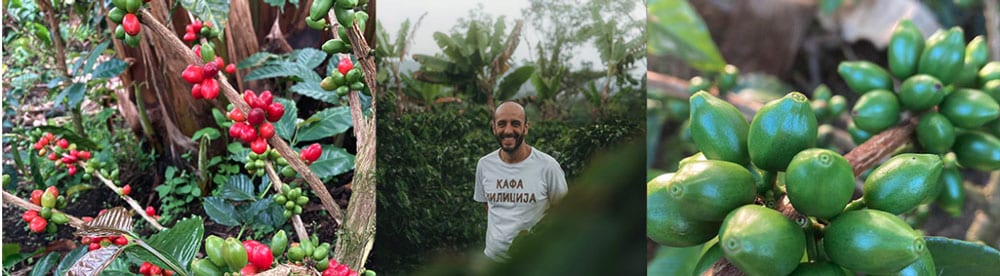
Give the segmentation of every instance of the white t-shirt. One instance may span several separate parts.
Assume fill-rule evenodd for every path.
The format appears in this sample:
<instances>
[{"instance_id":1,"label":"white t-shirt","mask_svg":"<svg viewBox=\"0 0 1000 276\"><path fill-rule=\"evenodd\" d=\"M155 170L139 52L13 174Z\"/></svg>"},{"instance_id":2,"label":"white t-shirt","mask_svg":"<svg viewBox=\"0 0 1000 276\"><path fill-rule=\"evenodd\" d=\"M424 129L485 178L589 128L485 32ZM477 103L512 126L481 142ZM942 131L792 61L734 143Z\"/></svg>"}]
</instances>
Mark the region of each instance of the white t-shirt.
<instances>
[{"instance_id":1,"label":"white t-shirt","mask_svg":"<svg viewBox=\"0 0 1000 276\"><path fill-rule=\"evenodd\" d=\"M564 196L567 191L567 185L563 171L557 161L552 157L532 147L529 156L521 162L512 164L501 161L499 154L499 149L483 157L478 161L477 168L474 201L488 203L488 219L484 254L493 259L499 261L507 259L507 252L511 243L520 231L529 229L541 220L547 208Z\"/></svg>"}]
</instances>

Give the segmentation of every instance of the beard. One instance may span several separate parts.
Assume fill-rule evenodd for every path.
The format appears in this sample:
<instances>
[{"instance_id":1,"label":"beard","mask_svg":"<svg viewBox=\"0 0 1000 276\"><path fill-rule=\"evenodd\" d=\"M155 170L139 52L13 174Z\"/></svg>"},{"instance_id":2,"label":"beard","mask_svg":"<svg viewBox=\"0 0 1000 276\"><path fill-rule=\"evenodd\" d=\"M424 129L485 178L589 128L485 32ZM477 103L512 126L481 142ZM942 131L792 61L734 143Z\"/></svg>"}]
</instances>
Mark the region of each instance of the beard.
<instances>
[{"instance_id":1,"label":"beard","mask_svg":"<svg viewBox=\"0 0 1000 276\"><path fill-rule=\"evenodd\" d=\"M516 133L511 133L509 134L505 134L495 135L496 139L502 150L509 154L514 152L519 149L523 142L523 135ZM503 140L506 138L514 138L514 145L509 147L504 145Z\"/></svg>"}]
</instances>

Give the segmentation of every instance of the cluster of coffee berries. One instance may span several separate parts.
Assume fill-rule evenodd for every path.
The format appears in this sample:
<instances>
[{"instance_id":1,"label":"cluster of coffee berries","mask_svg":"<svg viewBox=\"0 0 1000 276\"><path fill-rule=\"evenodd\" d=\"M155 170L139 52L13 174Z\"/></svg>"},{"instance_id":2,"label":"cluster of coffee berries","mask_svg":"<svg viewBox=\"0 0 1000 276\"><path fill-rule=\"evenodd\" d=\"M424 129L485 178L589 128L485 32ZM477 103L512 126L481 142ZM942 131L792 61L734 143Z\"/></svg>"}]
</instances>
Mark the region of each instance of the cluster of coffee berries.
<instances>
[{"instance_id":1,"label":"cluster of coffee berries","mask_svg":"<svg viewBox=\"0 0 1000 276\"><path fill-rule=\"evenodd\" d=\"M342 56L337 67L337 71L331 73L330 75L323 79L320 85L324 90L337 92L338 96L342 96L346 95L352 90L357 91L361 91L366 87L362 80L363 74L360 68L356 67L348 56Z\"/></svg>"},{"instance_id":2,"label":"cluster of coffee berries","mask_svg":"<svg viewBox=\"0 0 1000 276\"><path fill-rule=\"evenodd\" d=\"M309 16L305 18L308 27L319 30L323 29L327 26L325 18L332 7L337 21L342 28L353 26L355 19L363 33L368 16L368 14L363 10L363 6L367 5L368 0L319 0L313 1L309 11ZM362 9L354 10L360 7Z\"/></svg>"},{"instance_id":3,"label":"cluster of coffee berries","mask_svg":"<svg viewBox=\"0 0 1000 276\"><path fill-rule=\"evenodd\" d=\"M224 70L226 73L231 74L235 72L236 68L235 64L230 64L226 65L223 59L214 54L214 48L211 43L195 45L193 50L206 64L200 65L191 64L181 73L185 81L193 85L191 92L192 96L197 99L215 99L219 93L219 84L215 77L220 69Z\"/></svg>"},{"instance_id":4,"label":"cluster of coffee berries","mask_svg":"<svg viewBox=\"0 0 1000 276\"><path fill-rule=\"evenodd\" d=\"M291 184L282 186L280 194L273 195L275 203L282 205L285 209L283 212L283 216L287 219L295 215L301 214L303 208L309 201L308 197L306 196L301 187L292 188Z\"/></svg>"},{"instance_id":5,"label":"cluster of coffee berries","mask_svg":"<svg viewBox=\"0 0 1000 276\"><path fill-rule=\"evenodd\" d=\"M55 233L57 230L57 225L65 224L69 222L69 218L64 214L59 212L52 212L56 209L65 208L67 202L65 197L58 195L58 189L54 186L50 186L44 191L38 189L34 190L31 195L30 202L36 205L42 206L41 211L31 210L26 211L22 216L22 220L29 224L29 230L35 233L39 233L46 231L49 233Z\"/></svg>"},{"instance_id":6,"label":"cluster of coffee berries","mask_svg":"<svg viewBox=\"0 0 1000 276\"><path fill-rule=\"evenodd\" d=\"M327 268L323 270L321 276L357 276L359 275L357 271L354 271L344 264L339 264L335 259L330 259L328 262ZM366 275L372 274L374 273L366 273Z\"/></svg>"},{"instance_id":7,"label":"cluster of coffee berries","mask_svg":"<svg viewBox=\"0 0 1000 276\"><path fill-rule=\"evenodd\" d=\"M302 149L300 153L300 157L304 160L307 165L319 159L322 153L322 148L318 143L314 143Z\"/></svg>"},{"instance_id":8,"label":"cluster of coffee berries","mask_svg":"<svg viewBox=\"0 0 1000 276\"><path fill-rule=\"evenodd\" d=\"M212 39L219 36L219 31L213 28L211 22L203 22L196 19L191 23L186 25L185 29L186 33L182 38L185 42L191 42L196 41L199 37L199 35L208 39Z\"/></svg>"},{"instance_id":9,"label":"cluster of coffee berries","mask_svg":"<svg viewBox=\"0 0 1000 276\"><path fill-rule=\"evenodd\" d=\"M145 276L172 276L175 272L171 270L163 269L149 262L144 262L139 269L139 273Z\"/></svg>"},{"instance_id":10,"label":"cluster of coffee berries","mask_svg":"<svg viewBox=\"0 0 1000 276\"><path fill-rule=\"evenodd\" d=\"M88 251L93 251L105 247L112 245L123 246L128 245L129 241L126 236L108 236L102 237L98 236L94 237L81 237L81 243L88 246Z\"/></svg>"},{"instance_id":11,"label":"cluster of coffee berries","mask_svg":"<svg viewBox=\"0 0 1000 276\"><path fill-rule=\"evenodd\" d=\"M261 154L258 154L254 152L250 152L247 156L247 161L245 167L250 175L263 176L265 172L266 161L270 161L277 165L275 169L280 171L281 175L289 178L294 177L297 172L292 167L288 166L288 163L286 159L280 156L276 149L270 149ZM277 166L282 166L279 170Z\"/></svg>"},{"instance_id":12,"label":"cluster of coffee berries","mask_svg":"<svg viewBox=\"0 0 1000 276\"><path fill-rule=\"evenodd\" d=\"M259 96L250 90L246 90L243 96L245 101L250 107L250 111L246 115L236 107L232 108L226 116L235 122L229 129L229 133L231 137L239 139L245 143L250 145L251 150L255 153L259 154L263 154L268 150L268 145L266 140L274 136L275 132L274 126L270 123L279 121L284 114L284 107L281 103L273 101L273 97L270 91L263 91Z\"/></svg>"},{"instance_id":13,"label":"cluster of coffee berries","mask_svg":"<svg viewBox=\"0 0 1000 276\"><path fill-rule=\"evenodd\" d=\"M108 15L113 23L120 24L116 27L114 35L116 39L121 39L128 45L132 47L137 47L140 39L140 33L141 25L137 16L138 9L142 6L144 2L149 2L149 0L112 0L114 7L109 11Z\"/></svg>"},{"instance_id":14,"label":"cluster of coffee berries","mask_svg":"<svg viewBox=\"0 0 1000 276\"><path fill-rule=\"evenodd\" d=\"M77 171L77 161L88 161L92 156L90 151L77 150L75 144L71 144L65 138L57 138L51 133L45 133L33 146L34 149L39 151L39 156L44 156L48 152L47 158L51 161L55 162L56 166L64 166L70 176L75 175Z\"/></svg>"}]
</instances>

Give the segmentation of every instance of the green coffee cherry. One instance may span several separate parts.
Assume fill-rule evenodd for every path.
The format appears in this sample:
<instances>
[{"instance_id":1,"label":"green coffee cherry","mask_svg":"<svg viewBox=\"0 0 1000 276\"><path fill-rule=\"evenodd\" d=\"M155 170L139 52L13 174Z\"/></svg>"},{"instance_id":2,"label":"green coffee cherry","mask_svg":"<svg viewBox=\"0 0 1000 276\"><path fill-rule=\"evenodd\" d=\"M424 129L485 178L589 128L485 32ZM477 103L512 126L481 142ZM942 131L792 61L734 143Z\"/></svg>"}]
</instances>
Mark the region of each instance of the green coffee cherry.
<instances>
[{"instance_id":1,"label":"green coffee cherry","mask_svg":"<svg viewBox=\"0 0 1000 276\"><path fill-rule=\"evenodd\" d=\"M800 152L792 159L784 176L788 198L797 211L806 215L824 218L831 218L839 214L850 200L854 191L854 180L853 169L846 159L839 154L830 150L813 148Z\"/></svg>"},{"instance_id":2,"label":"green coffee cherry","mask_svg":"<svg viewBox=\"0 0 1000 276\"><path fill-rule=\"evenodd\" d=\"M716 222L707 222L691 220L682 216L679 211L682 206L670 194L669 189L670 179L674 176L673 172L656 177L647 184L647 213L646 232L648 237L659 244L676 247L687 247L704 243L712 239L718 233L720 224Z\"/></svg>"},{"instance_id":3,"label":"green coffee cherry","mask_svg":"<svg viewBox=\"0 0 1000 276\"><path fill-rule=\"evenodd\" d=\"M971 168L982 171L992 171L1000 169L1000 140L994 136L983 132L975 131L972 131L959 134L952 149L955 153L959 164L964 167Z\"/></svg>"},{"instance_id":4,"label":"green coffee cherry","mask_svg":"<svg viewBox=\"0 0 1000 276\"><path fill-rule=\"evenodd\" d=\"M223 276L221 269L215 265L210 261L205 259L194 259L191 264L191 268L194 275L199 276Z\"/></svg>"},{"instance_id":5,"label":"green coffee cherry","mask_svg":"<svg viewBox=\"0 0 1000 276\"><path fill-rule=\"evenodd\" d=\"M954 124L959 127L966 128L977 128L987 123L1000 117L1000 105L990 96L979 90L971 89L958 89L945 97L939 108L940 113L944 115Z\"/></svg>"},{"instance_id":6,"label":"green coffee cherry","mask_svg":"<svg viewBox=\"0 0 1000 276\"><path fill-rule=\"evenodd\" d=\"M923 50L925 41L919 29L913 24L911 20L907 19L899 22L894 30L889 43L887 51L889 68L893 75L901 80L913 75L917 71L918 61Z\"/></svg>"},{"instance_id":7,"label":"green coffee cherry","mask_svg":"<svg viewBox=\"0 0 1000 276\"><path fill-rule=\"evenodd\" d=\"M718 78L717 81L720 92L725 92L730 91L736 86L739 75L739 71L737 67L730 64L725 65Z\"/></svg>"},{"instance_id":8,"label":"green coffee cherry","mask_svg":"<svg viewBox=\"0 0 1000 276\"><path fill-rule=\"evenodd\" d=\"M866 61L847 61L839 63L838 72L851 90L859 94L864 94L870 91L878 89L884 89L889 90L893 88L893 84L892 77L882 68L876 64Z\"/></svg>"},{"instance_id":9,"label":"green coffee cherry","mask_svg":"<svg viewBox=\"0 0 1000 276\"><path fill-rule=\"evenodd\" d=\"M939 194L936 200L937 204L948 214L955 218L960 217L964 206L965 194L963 183L963 177L961 173L956 167L952 166L950 167L946 166L943 170L941 176L941 180L942 190Z\"/></svg>"},{"instance_id":10,"label":"green coffee cherry","mask_svg":"<svg viewBox=\"0 0 1000 276\"><path fill-rule=\"evenodd\" d=\"M731 210L743 205L753 203L756 193L752 176L745 168L737 164L723 161L710 160L690 163L680 169L669 182L667 189L669 193L682 207L679 213L687 219L705 221L722 221Z\"/></svg>"},{"instance_id":11,"label":"green coffee cherry","mask_svg":"<svg viewBox=\"0 0 1000 276\"><path fill-rule=\"evenodd\" d=\"M898 123L900 114L900 107L896 95L887 90L879 89L865 94L860 97L852 110L853 123L859 128L868 132L877 133L882 131Z\"/></svg>"},{"instance_id":12,"label":"green coffee cherry","mask_svg":"<svg viewBox=\"0 0 1000 276\"><path fill-rule=\"evenodd\" d=\"M762 169L772 171L784 171L790 161L799 151L813 147L817 139L817 121L815 115L810 106L808 100L802 93L792 92L782 98L765 104L755 115L750 125L748 133L748 151L754 165Z\"/></svg>"},{"instance_id":13,"label":"green coffee cherry","mask_svg":"<svg viewBox=\"0 0 1000 276\"><path fill-rule=\"evenodd\" d=\"M279 256L284 253L286 249L288 244L288 240L286 234L284 230L280 230L274 234L270 243L269 246L274 256Z\"/></svg>"},{"instance_id":14,"label":"green coffee cherry","mask_svg":"<svg viewBox=\"0 0 1000 276\"><path fill-rule=\"evenodd\" d=\"M848 125L847 129L852 138L852 141L856 144L862 144L870 138L876 134L871 133L861 129L857 128L857 127L852 120Z\"/></svg>"},{"instance_id":15,"label":"green coffee cherry","mask_svg":"<svg viewBox=\"0 0 1000 276\"><path fill-rule=\"evenodd\" d=\"M936 191L940 191L940 177L942 169L942 161L937 155L929 154L901 154L891 158L873 171L865 181L863 192L863 199L869 208L885 211L894 214L900 214L911 210L918 205L936 197Z\"/></svg>"},{"instance_id":16,"label":"green coffee cherry","mask_svg":"<svg viewBox=\"0 0 1000 276\"><path fill-rule=\"evenodd\" d=\"M934 34L926 41L926 45L919 60L918 73L931 75L939 80L944 85L950 85L964 66L965 50L964 33L960 27L954 27L946 31L942 30Z\"/></svg>"},{"instance_id":17,"label":"green coffee cherry","mask_svg":"<svg viewBox=\"0 0 1000 276\"><path fill-rule=\"evenodd\" d=\"M831 276L851 276L855 275L834 263L826 262L818 262L814 263L800 263L798 267L789 276L814 276L818 275Z\"/></svg>"},{"instance_id":18,"label":"green coffee cherry","mask_svg":"<svg viewBox=\"0 0 1000 276\"><path fill-rule=\"evenodd\" d=\"M1000 103L1000 80L992 80L987 82L981 87L983 92L987 94L993 98L993 99L999 103Z\"/></svg>"},{"instance_id":19,"label":"green coffee cherry","mask_svg":"<svg viewBox=\"0 0 1000 276\"><path fill-rule=\"evenodd\" d=\"M930 108L941 102L945 96L941 82L931 76L921 74L910 77L903 82L899 90L899 100L903 107L915 111L922 111Z\"/></svg>"},{"instance_id":20,"label":"green coffee cherry","mask_svg":"<svg viewBox=\"0 0 1000 276\"><path fill-rule=\"evenodd\" d=\"M897 272L893 273L885 274L877 274L880 276L935 276L939 274L936 268L930 251L927 251L916 261L905 267L901 270Z\"/></svg>"},{"instance_id":21,"label":"green coffee cherry","mask_svg":"<svg viewBox=\"0 0 1000 276\"><path fill-rule=\"evenodd\" d=\"M208 258L216 267L222 268L226 267L226 263L222 251L225 241L221 238L215 235L211 235L205 239L205 251Z\"/></svg>"},{"instance_id":22,"label":"green coffee cherry","mask_svg":"<svg viewBox=\"0 0 1000 276\"><path fill-rule=\"evenodd\" d=\"M758 205L745 205L728 214L720 227L719 240L726 259L733 263L743 272L749 275L786 275L792 272L798 265L805 251L805 237L800 227L777 211Z\"/></svg>"},{"instance_id":23,"label":"green coffee cherry","mask_svg":"<svg viewBox=\"0 0 1000 276\"><path fill-rule=\"evenodd\" d=\"M692 135L701 152L710 159L727 161L746 165L749 161L749 155L747 149L747 136L749 124L738 109L730 103L717 98L701 90L690 97L690 103L691 115L690 115Z\"/></svg>"},{"instance_id":24,"label":"green coffee cherry","mask_svg":"<svg viewBox=\"0 0 1000 276\"><path fill-rule=\"evenodd\" d=\"M917 140L927 152L942 154L949 152L956 139L956 132L954 127L950 121L943 115L934 111L933 113L928 113L922 116L916 128Z\"/></svg>"},{"instance_id":25,"label":"green coffee cherry","mask_svg":"<svg viewBox=\"0 0 1000 276\"><path fill-rule=\"evenodd\" d=\"M893 273L899 271L919 258L928 251L922 237L901 219L889 213L871 209L845 212L835 218L826 228L823 244L825 251L832 261L852 271L871 274L882 273Z\"/></svg>"}]
</instances>

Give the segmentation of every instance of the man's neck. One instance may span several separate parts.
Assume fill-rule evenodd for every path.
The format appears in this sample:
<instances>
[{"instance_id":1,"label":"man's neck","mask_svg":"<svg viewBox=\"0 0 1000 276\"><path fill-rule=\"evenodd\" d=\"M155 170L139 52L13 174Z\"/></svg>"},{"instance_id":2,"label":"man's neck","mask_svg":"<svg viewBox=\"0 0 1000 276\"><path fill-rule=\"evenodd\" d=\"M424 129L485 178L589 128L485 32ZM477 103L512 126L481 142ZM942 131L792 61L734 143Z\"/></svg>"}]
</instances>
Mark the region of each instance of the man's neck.
<instances>
[{"instance_id":1,"label":"man's neck","mask_svg":"<svg viewBox=\"0 0 1000 276\"><path fill-rule=\"evenodd\" d=\"M526 159L530 155L531 151L531 147L526 144L522 144L518 149L513 152L509 153L503 150L500 150L499 157L503 162L511 164L518 163Z\"/></svg>"}]
</instances>

